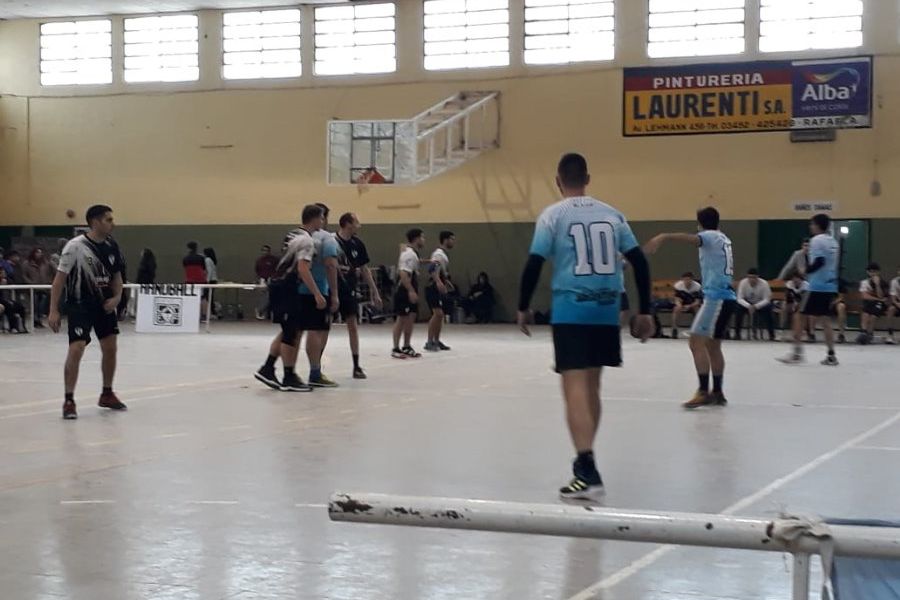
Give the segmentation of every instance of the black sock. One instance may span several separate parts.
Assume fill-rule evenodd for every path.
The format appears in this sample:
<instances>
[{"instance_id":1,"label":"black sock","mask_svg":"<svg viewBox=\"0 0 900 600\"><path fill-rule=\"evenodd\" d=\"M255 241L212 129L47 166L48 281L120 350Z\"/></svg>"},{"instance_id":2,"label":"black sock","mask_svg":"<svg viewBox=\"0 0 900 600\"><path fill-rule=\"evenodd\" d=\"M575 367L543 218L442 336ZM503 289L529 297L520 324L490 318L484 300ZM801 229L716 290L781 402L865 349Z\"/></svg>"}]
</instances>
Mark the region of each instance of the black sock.
<instances>
[{"instance_id":1,"label":"black sock","mask_svg":"<svg viewBox=\"0 0 900 600\"><path fill-rule=\"evenodd\" d=\"M835 353L834 349L829 349L827 353L829 357L830 356L834 356L835 354Z\"/></svg>"},{"instance_id":2,"label":"black sock","mask_svg":"<svg viewBox=\"0 0 900 600\"><path fill-rule=\"evenodd\" d=\"M723 375L713 375L713 392L722 392Z\"/></svg>"},{"instance_id":3,"label":"black sock","mask_svg":"<svg viewBox=\"0 0 900 600\"><path fill-rule=\"evenodd\" d=\"M274 369L277 360L276 356L269 355L266 359L264 366L264 368L269 369Z\"/></svg>"},{"instance_id":4,"label":"black sock","mask_svg":"<svg viewBox=\"0 0 900 600\"><path fill-rule=\"evenodd\" d=\"M65 393L65 401L68 402L74 402L74 393Z\"/></svg>"},{"instance_id":5,"label":"black sock","mask_svg":"<svg viewBox=\"0 0 900 600\"><path fill-rule=\"evenodd\" d=\"M354 354L352 355L354 370L358 370L360 369L359 360L359 356L358 354Z\"/></svg>"},{"instance_id":6,"label":"black sock","mask_svg":"<svg viewBox=\"0 0 900 600\"><path fill-rule=\"evenodd\" d=\"M290 367L286 366L284 368L284 375L285 377L290 376L294 376L295 372L294 367Z\"/></svg>"},{"instance_id":7,"label":"black sock","mask_svg":"<svg viewBox=\"0 0 900 600\"><path fill-rule=\"evenodd\" d=\"M710 377L708 373L704 374L699 374L698 372L699 390L704 392L709 390L709 379Z\"/></svg>"},{"instance_id":8,"label":"black sock","mask_svg":"<svg viewBox=\"0 0 900 600\"><path fill-rule=\"evenodd\" d=\"M105 394L111 394L112 392L112 387L103 387L102 389L102 393Z\"/></svg>"},{"instance_id":9,"label":"black sock","mask_svg":"<svg viewBox=\"0 0 900 600\"><path fill-rule=\"evenodd\" d=\"M595 483L599 477L594 458L593 451L585 451L577 454L574 466L574 471L575 475L584 479L591 483Z\"/></svg>"}]
</instances>

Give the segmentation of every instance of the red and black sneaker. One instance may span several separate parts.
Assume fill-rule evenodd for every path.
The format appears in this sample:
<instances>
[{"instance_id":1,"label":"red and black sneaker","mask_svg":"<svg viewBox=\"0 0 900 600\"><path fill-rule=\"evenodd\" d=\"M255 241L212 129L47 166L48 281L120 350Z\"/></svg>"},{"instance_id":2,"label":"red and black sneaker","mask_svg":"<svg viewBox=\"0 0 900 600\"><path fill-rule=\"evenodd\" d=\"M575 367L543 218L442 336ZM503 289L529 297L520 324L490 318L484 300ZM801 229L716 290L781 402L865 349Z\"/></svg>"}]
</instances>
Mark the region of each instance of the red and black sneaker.
<instances>
[{"instance_id":1,"label":"red and black sneaker","mask_svg":"<svg viewBox=\"0 0 900 600\"><path fill-rule=\"evenodd\" d=\"M79 417L77 415L76 404L74 400L65 400L63 407L63 419L68 420L75 420Z\"/></svg>"},{"instance_id":2,"label":"red and black sneaker","mask_svg":"<svg viewBox=\"0 0 900 600\"><path fill-rule=\"evenodd\" d=\"M114 392L109 392L107 393L102 393L98 402L98 406L102 408L107 408L113 410L127 410L127 406L118 399Z\"/></svg>"}]
</instances>

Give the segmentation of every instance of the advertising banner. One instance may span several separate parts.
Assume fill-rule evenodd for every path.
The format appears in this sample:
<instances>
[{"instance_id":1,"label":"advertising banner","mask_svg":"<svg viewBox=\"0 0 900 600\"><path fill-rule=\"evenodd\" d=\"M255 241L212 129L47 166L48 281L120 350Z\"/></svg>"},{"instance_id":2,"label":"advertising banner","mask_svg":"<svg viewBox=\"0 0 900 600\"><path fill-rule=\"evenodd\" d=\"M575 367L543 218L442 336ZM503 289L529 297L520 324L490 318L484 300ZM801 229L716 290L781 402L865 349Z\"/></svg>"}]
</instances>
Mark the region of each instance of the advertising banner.
<instances>
[{"instance_id":1,"label":"advertising banner","mask_svg":"<svg viewBox=\"0 0 900 600\"><path fill-rule=\"evenodd\" d=\"M138 293L136 319L136 333L199 333L201 291L190 284L154 284L141 286Z\"/></svg>"},{"instance_id":2,"label":"advertising banner","mask_svg":"<svg viewBox=\"0 0 900 600\"><path fill-rule=\"evenodd\" d=\"M872 126L872 56L821 60L772 61L624 69L623 135L631 136L778 131L801 129L867 128Z\"/></svg>"}]
</instances>

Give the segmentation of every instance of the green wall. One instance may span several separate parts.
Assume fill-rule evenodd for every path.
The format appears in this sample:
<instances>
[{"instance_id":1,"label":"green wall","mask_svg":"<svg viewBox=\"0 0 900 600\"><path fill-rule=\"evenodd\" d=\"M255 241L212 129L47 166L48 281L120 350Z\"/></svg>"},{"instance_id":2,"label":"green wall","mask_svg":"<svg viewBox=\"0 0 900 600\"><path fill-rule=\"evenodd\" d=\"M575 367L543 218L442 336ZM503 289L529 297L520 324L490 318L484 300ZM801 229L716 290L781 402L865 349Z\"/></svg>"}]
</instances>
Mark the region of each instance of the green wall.
<instances>
[{"instance_id":1,"label":"green wall","mask_svg":"<svg viewBox=\"0 0 900 600\"><path fill-rule=\"evenodd\" d=\"M253 266L261 244L269 244L277 251L290 224L222 226L119 226L115 233L129 263L129 278L135 276L139 254L143 246L152 248L158 260L158 282L177 282L182 280L181 260L187 242L193 240L204 246L215 247L219 260L220 281L250 282L253 278ZM520 273L526 257L533 229L531 223L475 224L425 225L429 254L436 243L439 230L445 228L456 232L458 243L451 256L451 272L464 293L480 271L487 271L496 289L499 303L496 315L500 320L511 320L515 313ZM771 242L757 221L723 222L722 228L733 240L736 273L739 277L771 252L765 247ZM399 248L410 225L370 225L362 227L361 236L369 249L374 265L394 265ZM880 262L886 274L893 274L900 261L900 219L871 221L872 259ZM650 259L653 278L676 278L685 270L698 271L697 249L687 245L669 244ZM674 231L691 232L696 230L694 222L650 221L631 224L638 238L642 243L657 233ZM549 269L545 269L542 284L533 304L535 309L546 309L549 302ZM628 274L626 281L630 291L634 293L632 277ZM792 239L787 245L793 247L795 243Z\"/></svg>"}]
</instances>

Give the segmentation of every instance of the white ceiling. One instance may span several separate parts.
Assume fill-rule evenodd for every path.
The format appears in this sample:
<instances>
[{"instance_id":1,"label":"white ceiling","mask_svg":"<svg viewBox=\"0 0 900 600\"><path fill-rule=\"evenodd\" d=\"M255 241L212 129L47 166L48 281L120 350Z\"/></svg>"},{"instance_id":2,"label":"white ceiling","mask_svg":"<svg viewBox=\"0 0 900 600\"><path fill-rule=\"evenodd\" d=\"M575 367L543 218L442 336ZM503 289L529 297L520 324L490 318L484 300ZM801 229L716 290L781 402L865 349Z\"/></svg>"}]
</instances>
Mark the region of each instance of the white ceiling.
<instances>
[{"instance_id":1,"label":"white ceiling","mask_svg":"<svg viewBox=\"0 0 900 600\"><path fill-rule=\"evenodd\" d=\"M69 17L82 16L154 13L207 9L226 9L292 5L303 4L333 4L347 2L352 0L304 0L299 3L290 0L71 0L0 0L0 19Z\"/></svg>"}]
</instances>

